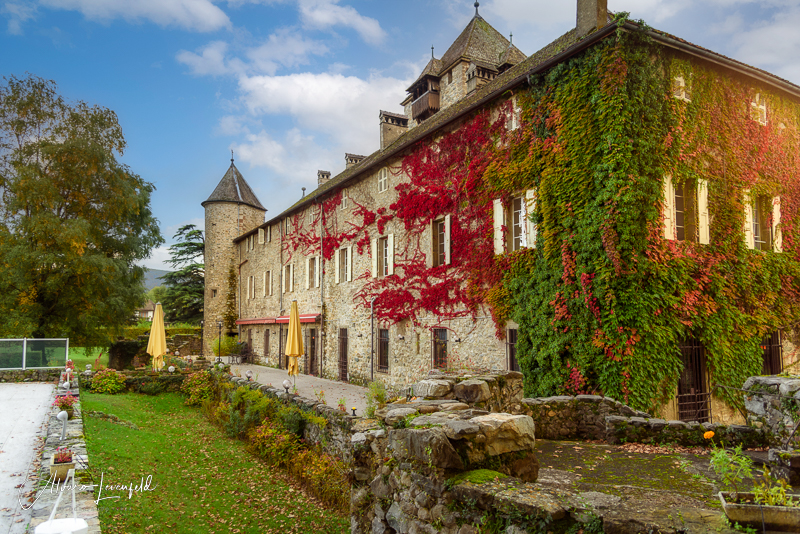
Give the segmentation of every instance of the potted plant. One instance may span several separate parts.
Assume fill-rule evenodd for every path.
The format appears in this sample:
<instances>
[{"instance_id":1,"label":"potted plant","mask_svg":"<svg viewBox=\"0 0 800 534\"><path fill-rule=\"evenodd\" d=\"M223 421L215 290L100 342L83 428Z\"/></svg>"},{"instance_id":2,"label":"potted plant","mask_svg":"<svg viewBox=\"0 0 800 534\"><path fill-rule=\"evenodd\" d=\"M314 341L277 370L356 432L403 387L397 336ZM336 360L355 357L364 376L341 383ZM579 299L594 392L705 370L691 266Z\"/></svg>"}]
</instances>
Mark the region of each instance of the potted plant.
<instances>
[{"instance_id":1,"label":"potted plant","mask_svg":"<svg viewBox=\"0 0 800 534\"><path fill-rule=\"evenodd\" d=\"M74 406L78 401L77 397L73 396L70 392L65 395L59 396L58 395L52 405L57 407L61 410L68 412L69 419L72 419L74 415Z\"/></svg>"},{"instance_id":2,"label":"potted plant","mask_svg":"<svg viewBox=\"0 0 800 534\"><path fill-rule=\"evenodd\" d=\"M74 469L75 463L73 460L73 453L69 448L63 447L59 447L51 458L50 463L50 478L55 482L61 482L65 480L70 469Z\"/></svg>"},{"instance_id":3,"label":"potted plant","mask_svg":"<svg viewBox=\"0 0 800 534\"><path fill-rule=\"evenodd\" d=\"M787 493L792 487L784 480L774 478L768 468L764 468L762 481L756 483L752 492L741 492L743 480L752 477L752 460L742 454L741 445L730 451L712 445L711 468L719 477L724 490L718 494L726 516L732 522L752 526L764 526L771 530L790 532L796 532L796 528L800 523L800 502ZM708 432L703 436L707 439L713 438L713 432Z\"/></svg>"}]
</instances>

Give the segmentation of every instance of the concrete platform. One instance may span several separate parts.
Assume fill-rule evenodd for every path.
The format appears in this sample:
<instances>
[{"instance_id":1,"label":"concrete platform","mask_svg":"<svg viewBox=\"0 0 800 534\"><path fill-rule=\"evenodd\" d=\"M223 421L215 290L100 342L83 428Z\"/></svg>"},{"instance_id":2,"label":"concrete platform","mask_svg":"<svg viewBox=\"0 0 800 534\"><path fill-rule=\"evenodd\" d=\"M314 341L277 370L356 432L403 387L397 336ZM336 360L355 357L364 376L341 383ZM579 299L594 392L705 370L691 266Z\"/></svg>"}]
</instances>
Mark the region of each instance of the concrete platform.
<instances>
[{"instance_id":1,"label":"concrete platform","mask_svg":"<svg viewBox=\"0 0 800 534\"><path fill-rule=\"evenodd\" d=\"M320 378L308 375L301 374L296 377L296 387L300 396L310 399L317 399L315 392L323 391L326 405L337 408L339 398L346 398L348 414L352 414L351 408L356 407L356 416L365 417L367 388L343 382ZM293 380L288 375L286 370L251 364L233 364L230 371L235 375L239 374L244 377L247 370L251 370L253 374L253 380L265 385L271 385L277 388L282 388L282 382L287 379ZM225 363L227 358L222 358Z\"/></svg>"},{"instance_id":2,"label":"concrete platform","mask_svg":"<svg viewBox=\"0 0 800 534\"><path fill-rule=\"evenodd\" d=\"M33 510L21 510L20 495L36 489L39 480L25 480L29 473L39 474L40 453L46 436L46 422L54 397L54 385L48 383L0 383L0 534L20 534L26 532ZM28 504L24 497L21 502Z\"/></svg>"}]
</instances>

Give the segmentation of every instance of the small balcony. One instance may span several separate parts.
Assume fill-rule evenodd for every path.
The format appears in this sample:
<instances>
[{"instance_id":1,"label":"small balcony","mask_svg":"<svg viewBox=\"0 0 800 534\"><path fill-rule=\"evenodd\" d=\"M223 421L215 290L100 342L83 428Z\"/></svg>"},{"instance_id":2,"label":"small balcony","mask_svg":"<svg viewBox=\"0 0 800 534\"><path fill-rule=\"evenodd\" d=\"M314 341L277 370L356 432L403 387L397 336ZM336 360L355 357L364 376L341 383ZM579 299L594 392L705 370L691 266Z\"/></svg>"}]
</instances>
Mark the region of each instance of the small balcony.
<instances>
[{"instance_id":1,"label":"small balcony","mask_svg":"<svg viewBox=\"0 0 800 534\"><path fill-rule=\"evenodd\" d=\"M429 90L412 102L412 119L418 121L422 121L434 114L440 109L440 95L438 90Z\"/></svg>"}]
</instances>

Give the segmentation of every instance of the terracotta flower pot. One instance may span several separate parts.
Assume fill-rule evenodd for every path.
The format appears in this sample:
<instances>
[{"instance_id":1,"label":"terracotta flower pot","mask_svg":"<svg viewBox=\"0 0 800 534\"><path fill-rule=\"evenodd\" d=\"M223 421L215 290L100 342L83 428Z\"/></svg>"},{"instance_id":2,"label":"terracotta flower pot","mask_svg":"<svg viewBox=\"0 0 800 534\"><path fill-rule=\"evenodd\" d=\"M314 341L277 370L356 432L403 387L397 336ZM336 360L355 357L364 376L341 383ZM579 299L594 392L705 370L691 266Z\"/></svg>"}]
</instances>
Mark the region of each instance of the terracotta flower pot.
<instances>
[{"instance_id":1,"label":"terracotta flower pot","mask_svg":"<svg viewBox=\"0 0 800 534\"><path fill-rule=\"evenodd\" d=\"M72 461L67 463L55 463L55 456L52 456L50 462L50 479L56 482L61 482L65 480L70 469L74 469L76 464Z\"/></svg>"}]
</instances>

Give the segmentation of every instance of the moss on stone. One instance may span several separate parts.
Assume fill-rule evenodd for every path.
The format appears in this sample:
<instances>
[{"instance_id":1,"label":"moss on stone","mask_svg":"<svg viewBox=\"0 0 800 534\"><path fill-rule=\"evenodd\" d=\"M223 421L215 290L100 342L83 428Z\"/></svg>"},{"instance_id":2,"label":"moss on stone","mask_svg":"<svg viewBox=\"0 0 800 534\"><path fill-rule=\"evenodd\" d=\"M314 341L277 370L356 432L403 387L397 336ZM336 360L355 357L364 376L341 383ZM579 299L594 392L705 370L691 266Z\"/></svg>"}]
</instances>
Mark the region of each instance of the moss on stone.
<instances>
[{"instance_id":1,"label":"moss on stone","mask_svg":"<svg viewBox=\"0 0 800 534\"><path fill-rule=\"evenodd\" d=\"M469 482L475 484L481 484L493 481L496 479L503 479L509 476L499 472L487 469L477 469L475 470L463 472L448 479L448 482L451 487L463 482Z\"/></svg>"}]
</instances>

